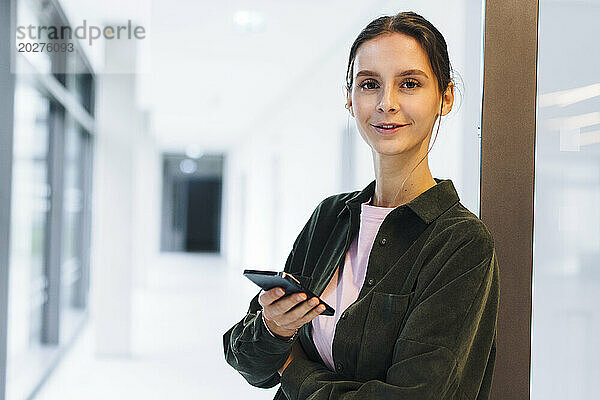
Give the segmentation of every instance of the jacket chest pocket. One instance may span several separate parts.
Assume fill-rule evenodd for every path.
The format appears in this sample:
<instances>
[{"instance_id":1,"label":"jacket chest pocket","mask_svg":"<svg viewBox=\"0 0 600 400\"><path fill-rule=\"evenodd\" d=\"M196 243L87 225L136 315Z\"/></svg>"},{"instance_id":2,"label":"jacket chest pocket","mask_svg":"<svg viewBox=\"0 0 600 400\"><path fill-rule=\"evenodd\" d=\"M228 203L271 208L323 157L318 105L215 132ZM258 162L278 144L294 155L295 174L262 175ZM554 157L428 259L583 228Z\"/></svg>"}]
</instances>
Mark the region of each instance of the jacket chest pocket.
<instances>
[{"instance_id":1,"label":"jacket chest pocket","mask_svg":"<svg viewBox=\"0 0 600 400\"><path fill-rule=\"evenodd\" d=\"M362 340L360 347L356 372L357 379L364 381L375 379L385 381L387 370L391 364L394 346L399 333L400 327L406 313L411 297L413 293L399 295L395 294L379 292L374 292L365 322Z\"/></svg>"}]
</instances>

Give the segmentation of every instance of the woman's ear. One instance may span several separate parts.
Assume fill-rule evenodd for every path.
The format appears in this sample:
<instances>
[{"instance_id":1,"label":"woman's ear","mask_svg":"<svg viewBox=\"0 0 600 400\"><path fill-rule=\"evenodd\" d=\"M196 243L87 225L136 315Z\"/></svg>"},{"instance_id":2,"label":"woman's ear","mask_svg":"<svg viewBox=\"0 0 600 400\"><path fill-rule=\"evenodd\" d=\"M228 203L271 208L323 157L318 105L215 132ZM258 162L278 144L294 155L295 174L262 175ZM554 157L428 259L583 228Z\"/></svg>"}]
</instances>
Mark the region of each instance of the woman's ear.
<instances>
[{"instance_id":1,"label":"woman's ear","mask_svg":"<svg viewBox=\"0 0 600 400\"><path fill-rule=\"evenodd\" d=\"M349 90L347 86L343 89L345 89L346 99L346 103L345 108L349 111L353 118L354 116L352 106L351 91Z\"/></svg>"},{"instance_id":2,"label":"woman's ear","mask_svg":"<svg viewBox=\"0 0 600 400\"><path fill-rule=\"evenodd\" d=\"M354 116L354 115L352 107L352 101L348 96L347 98L347 104L346 102L345 108L349 111L352 116L353 118Z\"/></svg>"},{"instance_id":3,"label":"woman's ear","mask_svg":"<svg viewBox=\"0 0 600 400\"><path fill-rule=\"evenodd\" d=\"M453 105L454 99L454 86L453 82L450 82L443 96L442 101L442 114L440 115L444 116L448 114L451 110Z\"/></svg>"}]
</instances>

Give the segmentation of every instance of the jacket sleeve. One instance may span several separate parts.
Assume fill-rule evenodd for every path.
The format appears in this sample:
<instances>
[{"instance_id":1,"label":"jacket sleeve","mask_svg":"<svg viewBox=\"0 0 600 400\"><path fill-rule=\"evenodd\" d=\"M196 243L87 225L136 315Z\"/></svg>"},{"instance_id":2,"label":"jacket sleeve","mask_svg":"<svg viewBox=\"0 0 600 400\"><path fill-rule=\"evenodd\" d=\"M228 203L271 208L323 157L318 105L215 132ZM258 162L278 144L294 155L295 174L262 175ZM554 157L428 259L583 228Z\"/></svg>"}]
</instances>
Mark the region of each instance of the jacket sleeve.
<instances>
[{"instance_id":1,"label":"jacket sleeve","mask_svg":"<svg viewBox=\"0 0 600 400\"><path fill-rule=\"evenodd\" d=\"M390 366L387 370L385 380L355 381L331 371L318 363L303 357L292 359L281 376L281 388L289 400L380 399L410 400L476 398L490 355L494 351L499 295L499 272L493 242L490 235L481 237L462 240L460 245L451 250L436 252L429 263L422 268L414 297L415 305L405 318L405 323L397 337Z\"/></svg>"},{"instance_id":2,"label":"jacket sleeve","mask_svg":"<svg viewBox=\"0 0 600 400\"><path fill-rule=\"evenodd\" d=\"M223 341L224 353L227 363L239 372L251 385L262 388L270 388L276 386L280 381L278 370L285 362L291 352L292 344L272 336L267 332L259 312L262 308L258 301L261 290L257 295L252 299L246 315L223 335ZM303 264L298 260L294 261L296 254L300 255L304 253L308 241L307 237L313 229L319 214L321 203L314 211L296 239L285 263L284 271L292 273L293 266Z\"/></svg>"}]
</instances>

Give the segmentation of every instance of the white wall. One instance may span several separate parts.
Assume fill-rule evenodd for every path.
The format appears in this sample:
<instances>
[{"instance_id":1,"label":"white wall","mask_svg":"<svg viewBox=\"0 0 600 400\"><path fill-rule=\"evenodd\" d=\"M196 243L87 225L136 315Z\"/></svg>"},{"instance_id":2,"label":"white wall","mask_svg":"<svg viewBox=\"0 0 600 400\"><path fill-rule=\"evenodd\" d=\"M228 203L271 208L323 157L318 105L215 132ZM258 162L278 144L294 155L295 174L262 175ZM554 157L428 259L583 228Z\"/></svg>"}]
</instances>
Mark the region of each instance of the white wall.
<instances>
[{"instance_id":1,"label":"white wall","mask_svg":"<svg viewBox=\"0 0 600 400\"><path fill-rule=\"evenodd\" d=\"M145 285L148 270L158 253L160 178L160 159L155 139L150 133L150 114L141 112L136 105L136 77L132 74L107 74L98 76L97 133L95 139L95 166L94 173L91 278L91 301L90 308L96 331L96 350L98 354L113 355L130 355L133 308L132 295L134 287ZM135 62L135 42L115 41L107 50L106 58L114 65L123 62Z\"/></svg>"},{"instance_id":2,"label":"white wall","mask_svg":"<svg viewBox=\"0 0 600 400\"><path fill-rule=\"evenodd\" d=\"M154 263L159 253L160 245L160 234L162 162L161 156L156 139L151 132L151 113L145 111L140 115L141 127L139 136L133 151L134 161L134 201L133 228L134 232L133 249L134 253L133 258L134 271L133 276L133 287L145 287L148 279L148 272Z\"/></svg>"}]
</instances>

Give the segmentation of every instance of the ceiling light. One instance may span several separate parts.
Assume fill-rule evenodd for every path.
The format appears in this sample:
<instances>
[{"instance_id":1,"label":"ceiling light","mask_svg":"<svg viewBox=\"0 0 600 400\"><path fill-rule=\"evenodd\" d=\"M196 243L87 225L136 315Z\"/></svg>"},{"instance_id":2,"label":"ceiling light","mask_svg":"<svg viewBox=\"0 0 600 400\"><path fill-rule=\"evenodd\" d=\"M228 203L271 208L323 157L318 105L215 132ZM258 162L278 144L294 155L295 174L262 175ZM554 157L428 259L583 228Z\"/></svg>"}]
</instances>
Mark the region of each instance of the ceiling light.
<instances>
[{"instance_id":1,"label":"ceiling light","mask_svg":"<svg viewBox=\"0 0 600 400\"><path fill-rule=\"evenodd\" d=\"M179 166L181 171L182 172L186 174L190 174L194 173L197 169L197 165L195 161L190 159L185 159L181 161Z\"/></svg>"},{"instance_id":2,"label":"ceiling light","mask_svg":"<svg viewBox=\"0 0 600 400\"><path fill-rule=\"evenodd\" d=\"M264 30L264 19L262 13L257 11L247 10L239 10L233 14L233 21L236 28L242 31L249 32L258 32Z\"/></svg>"},{"instance_id":3,"label":"ceiling light","mask_svg":"<svg viewBox=\"0 0 600 400\"><path fill-rule=\"evenodd\" d=\"M539 106L544 107L556 105L563 107L569 105L596 97L600 96L600 83L599 83L577 88L554 92L543 94L539 96Z\"/></svg>"}]
</instances>

